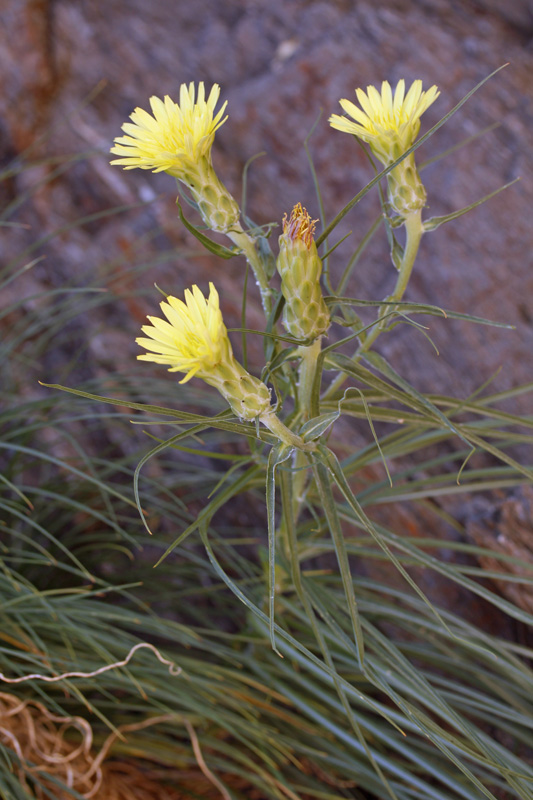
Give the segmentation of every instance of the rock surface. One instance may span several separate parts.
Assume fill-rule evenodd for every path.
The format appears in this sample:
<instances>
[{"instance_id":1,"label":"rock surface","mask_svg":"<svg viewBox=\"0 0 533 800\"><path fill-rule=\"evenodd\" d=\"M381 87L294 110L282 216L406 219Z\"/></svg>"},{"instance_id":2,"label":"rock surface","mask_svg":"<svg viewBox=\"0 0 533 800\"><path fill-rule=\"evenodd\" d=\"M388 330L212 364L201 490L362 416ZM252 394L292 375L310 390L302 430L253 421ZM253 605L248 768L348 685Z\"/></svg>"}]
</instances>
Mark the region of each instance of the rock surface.
<instances>
[{"instance_id":1,"label":"rock surface","mask_svg":"<svg viewBox=\"0 0 533 800\"><path fill-rule=\"evenodd\" d=\"M497 573L507 572L516 577L516 583L503 579L494 578L495 583L503 594L514 603L529 613L533 613L533 589L531 585L531 577L533 565L533 487L527 486L516 491L494 506L491 502L483 505L478 502L471 512L467 525L468 534L476 543L491 552L479 557L480 563L487 569ZM501 554L507 560L502 563L492 553Z\"/></svg>"}]
</instances>

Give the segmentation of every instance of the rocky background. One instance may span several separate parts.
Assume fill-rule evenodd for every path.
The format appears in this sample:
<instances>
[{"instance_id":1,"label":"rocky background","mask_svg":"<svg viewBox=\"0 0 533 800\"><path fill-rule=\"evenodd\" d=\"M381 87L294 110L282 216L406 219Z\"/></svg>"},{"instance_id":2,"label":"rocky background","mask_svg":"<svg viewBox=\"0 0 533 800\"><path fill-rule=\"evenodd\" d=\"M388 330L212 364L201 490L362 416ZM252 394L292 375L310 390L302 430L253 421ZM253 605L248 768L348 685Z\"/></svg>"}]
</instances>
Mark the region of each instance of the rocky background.
<instances>
[{"instance_id":1,"label":"rocky background","mask_svg":"<svg viewBox=\"0 0 533 800\"><path fill-rule=\"evenodd\" d=\"M153 282L178 295L189 283L216 280L227 321L238 326L243 260L220 261L199 252L176 218L174 183L168 176L110 167L108 150L134 106L147 107L150 94L177 96L180 83L191 81L219 82L231 116L215 137L214 160L218 173L240 200L243 164L255 154L265 152L250 168L247 212L258 222L278 221L299 200L318 217L316 195L303 143L317 121L310 146L329 220L373 177L366 160L352 138L331 129L326 119L357 86L422 78L425 88L437 83L442 95L423 117L422 131L429 129L486 75L508 62L418 153L419 161L433 158L489 127L487 133L424 170L431 214L445 214L466 205L519 176L521 181L473 212L425 237L407 297L514 324L517 330L504 330L430 318L431 334L440 351L438 358L428 341L410 327L380 340L380 348L418 388L466 396L501 368L491 387L496 391L532 380L533 341L532 152L533 94L533 3L529 0L284 0L1 0L0 73L0 159L13 168L0 184L0 203L4 208L26 197L12 218L20 226L1 229L4 264L25 250L47 258L5 289L1 304L51 288L92 285L112 289L124 299L105 312L72 324L72 337L63 349L45 357L43 379L56 380L64 361L80 346L88 347L88 358L80 365L81 375L107 374L133 361L137 349L133 341L146 314L153 313L157 297ZM347 293L376 300L389 293L395 279L383 237L375 238ZM345 262L379 212L378 197L373 193L351 212L334 235L352 234L332 258L332 276L341 275ZM250 289L249 327L261 326L260 304L253 285ZM75 221L119 206L136 206L80 224ZM63 165L54 159L68 154L74 157ZM520 400L522 412L531 400Z\"/></svg>"}]
</instances>

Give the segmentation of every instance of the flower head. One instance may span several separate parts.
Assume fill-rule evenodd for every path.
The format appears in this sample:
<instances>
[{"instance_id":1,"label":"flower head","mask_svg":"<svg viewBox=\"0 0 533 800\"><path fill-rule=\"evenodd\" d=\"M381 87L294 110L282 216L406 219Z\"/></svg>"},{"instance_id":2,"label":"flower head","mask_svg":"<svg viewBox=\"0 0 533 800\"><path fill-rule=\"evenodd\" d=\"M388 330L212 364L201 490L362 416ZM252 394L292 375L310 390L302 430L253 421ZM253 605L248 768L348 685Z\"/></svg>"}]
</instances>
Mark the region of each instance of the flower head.
<instances>
[{"instance_id":1,"label":"flower head","mask_svg":"<svg viewBox=\"0 0 533 800\"><path fill-rule=\"evenodd\" d=\"M187 373L181 383L185 383L196 375L218 390L229 404L233 412L241 419L252 420L272 413L270 391L266 385L246 371L235 359L219 307L219 297L214 285L210 282L210 294L207 300L196 285L190 290L185 290L185 302L171 296L167 296L167 301L160 304L166 320L150 316L151 326L143 326L142 331L151 338L138 338L136 342L150 352L140 355L137 359L170 365L169 371Z\"/></svg>"},{"instance_id":2,"label":"flower head","mask_svg":"<svg viewBox=\"0 0 533 800\"><path fill-rule=\"evenodd\" d=\"M122 128L126 135L116 138L111 153L121 157L110 162L128 169L139 168L156 172L167 171L179 178L182 171L197 163L203 157L210 158L210 152L216 130L224 123L227 117L222 118L227 102L214 117L214 110L220 94L220 86L214 84L206 101L204 83L199 82L197 94L193 82L188 85L182 84L180 88L179 105L167 95L163 100L154 96L149 99L153 116L141 108L136 108L130 117L133 122L125 122Z\"/></svg>"},{"instance_id":3,"label":"flower head","mask_svg":"<svg viewBox=\"0 0 533 800\"><path fill-rule=\"evenodd\" d=\"M219 306L219 297L214 285L210 282L210 294L207 300L196 285L185 291L185 303L172 295L160 304L166 320L155 317L148 317L152 325L143 326L142 330L150 339L138 338L136 342L150 352L138 356L138 359L170 365L169 371L187 373L181 383L188 382L196 373L202 378L221 363L232 359L231 346Z\"/></svg>"},{"instance_id":4,"label":"flower head","mask_svg":"<svg viewBox=\"0 0 533 800\"><path fill-rule=\"evenodd\" d=\"M420 117L436 99L440 93L435 85L423 93L421 80L415 80L405 95L405 81L400 79L393 94L390 84L386 81L382 82L381 95L374 86L368 86L366 94L361 88L356 89L357 99L361 107L346 99L341 99L340 103L343 109L353 120L334 114L329 119L331 126L342 131L353 134L369 144L376 155L386 165L400 157L414 142L420 127Z\"/></svg>"}]
</instances>

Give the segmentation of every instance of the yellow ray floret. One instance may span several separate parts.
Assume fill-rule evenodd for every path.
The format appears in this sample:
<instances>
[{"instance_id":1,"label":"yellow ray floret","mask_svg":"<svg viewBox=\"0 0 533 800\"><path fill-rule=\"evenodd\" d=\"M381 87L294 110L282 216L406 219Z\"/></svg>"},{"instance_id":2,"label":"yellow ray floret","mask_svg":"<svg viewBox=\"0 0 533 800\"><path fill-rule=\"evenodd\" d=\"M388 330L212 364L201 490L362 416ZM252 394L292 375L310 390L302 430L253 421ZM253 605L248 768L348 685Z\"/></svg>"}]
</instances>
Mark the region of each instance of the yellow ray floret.
<instances>
[{"instance_id":1,"label":"yellow ray floret","mask_svg":"<svg viewBox=\"0 0 533 800\"><path fill-rule=\"evenodd\" d=\"M216 130L224 123L227 117L222 118L227 102L221 108L215 116L214 112L220 93L220 86L214 84L206 100L204 84L199 82L197 94L193 82L188 85L182 84L180 88L179 105L166 95L164 100L154 96L149 99L153 116L141 108L136 108L130 117L132 121L124 123L122 129L126 135L116 138L111 153L122 157L111 162L126 169L141 168L156 172L167 171L179 176L179 172L195 164L203 157L209 157Z\"/></svg>"},{"instance_id":2,"label":"yellow ray floret","mask_svg":"<svg viewBox=\"0 0 533 800\"><path fill-rule=\"evenodd\" d=\"M231 358L231 346L219 306L219 297L214 285L210 283L210 294L207 300L197 285L185 291L185 302L170 295L160 306L167 320L154 317L147 317L152 324L143 326L142 330L149 338L137 338L136 342L150 352L139 356L138 359L168 365L171 372L186 372L185 378L180 383L188 382L197 372L200 378L211 372L222 362Z\"/></svg>"},{"instance_id":3,"label":"yellow ray floret","mask_svg":"<svg viewBox=\"0 0 533 800\"><path fill-rule=\"evenodd\" d=\"M436 99L440 93L435 85L423 93L421 80L415 80L406 94L405 89L405 81L400 79L393 94L390 84L386 81L382 82L381 95L374 86L368 86L366 94L361 88L355 89L360 108L347 99L341 99L340 103L343 109L353 120L335 114L330 117L329 122L336 129L353 134L372 145L381 139L386 142L391 136L399 138L404 149L408 149L416 138L420 125L420 117Z\"/></svg>"}]
</instances>

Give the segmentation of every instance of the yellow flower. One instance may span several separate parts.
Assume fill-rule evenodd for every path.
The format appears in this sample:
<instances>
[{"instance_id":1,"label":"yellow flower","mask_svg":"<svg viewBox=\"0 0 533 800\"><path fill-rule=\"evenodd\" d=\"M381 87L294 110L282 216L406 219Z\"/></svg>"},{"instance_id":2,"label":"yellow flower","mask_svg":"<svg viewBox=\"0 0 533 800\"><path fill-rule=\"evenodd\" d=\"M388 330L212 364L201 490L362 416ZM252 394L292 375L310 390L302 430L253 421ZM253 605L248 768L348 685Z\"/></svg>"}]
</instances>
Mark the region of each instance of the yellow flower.
<instances>
[{"instance_id":1,"label":"yellow flower","mask_svg":"<svg viewBox=\"0 0 533 800\"><path fill-rule=\"evenodd\" d=\"M329 122L336 129L353 134L369 144L375 154L386 166L398 158L414 143L420 127L420 117L436 99L440 93L435 85L423 93L421 80L415 80L405 95L405 81L400 79L393 94L390 84L386 81L382 82L381 95L374 86L368 86L366 94L361 88L356 89L356 95L361 108L357 107L354 103L346 99L341 99L340 103L343 109L354 121L335 114L330 117Z\"/></svg>"},{"instance_id":2,"label":"yellow flower","mask_svg":"<svg viewBox=\"0 0 533 800\"><path fill-rule=\"evenodd\" d=\"M236 416L245 421L259 420L286 445L310 451L317 448L314 442L305 442L278 418L271 404L271 392L264 383L252 375L235 359L219 306L219 295L211 282L208 300L195 284L191 290L185 290L185 302L169 295L160 305L167 320L154 317L148 317L152 325L143 326L142 330L149 338L137 338L136 342L150 352L137 356L141 360L150 361L160 364L170 365L169 371L187 373L181 383L187 383L195 374L220 392Z\"/></svg>"},{"instance_id":3,"label":"yellow flower","mask_svg":"<svg viewBox=\"0 0 533 800\"><path fill-rule=\"evenodd\" d=\"M152 325L143 326L142 330L150 339L138 338L136 342L150 352L139 356L138 359L171 365L169 371L185 372L186 376L180 383L188 382L197 372L201 378L222 362L231 358L231 346L219 306L219 297L214 285L210 282L210 294L207 300L196 285L185 291L185 303L174 296L168 296L167 301L160 304L166 320L155 317L148 317Z\"/></svg>"},{"instance_id":4,"label":"yellow flower","mask_svg":"<svg viewBox=\"0 0 533 800\"><path fill-rule=\"evenodd\" d=\"M229 404L234 414L242 419L250 421L259 417L266 425L273 426L270 391L266 385L246 371L234 357L228 335L219 306L219 297L214 285L210 282L210 294L207 300L196 285L190 290L185 290L185 302L171 296L160 304L166 320L148 316L152 325L143 326L142 330L150 339L138 338L136 342L150 352L137 356L141 360L169 365L169 371L187 373L181 383L186 383L195 375L217 389Z\"/></svg>"},{"instance_id":5,"label":"yellow flower","mask_svg":"<svg viewBox=\"0 0 533 800\"><path fill-rule=\"evenodd\" d=\"M227 101L214 117L214 112L221 88L215 83L206 101L203 81L199 83L197 95L192 81L189 86L182 84L180 88L180 103L176 103L167 95L163 100L154 96L149 99L153 115L138 107L130 116L132 122L125 122L122 128L126 135L115 139L115 145L110 152L122 157L111 162L126 169L141 168L158 172L165 171L179 177L203 157L210 158L210 152L216 130L224 123L227 117L222 118Z\"/></svg>"},{"instance_id":6,"label":"yellow flower","mask_svg":"<svg viewBox=\"0 0 533 800\"><path fill-rule=\"evenodd\" d=\"M400 159L416 140L420 127L420 117L440 94L435 85L423 93L421 80L415 80L405 95L405 82L402 78L398 83L393 95L390 83L383 81L380 95L375 86L368 86L366 94L362 89L355 90L361 109L347 99L340 100L341 107L352 119L333 114L328 121L336 129L353 134L369 144L372 151L385 167ZM413 213L419 214L426 203L426 192L416 168L414 153L411 153L387 174L389 202L392 209L405 220Z\"/></svg>"}]
</instances>

